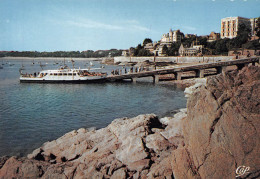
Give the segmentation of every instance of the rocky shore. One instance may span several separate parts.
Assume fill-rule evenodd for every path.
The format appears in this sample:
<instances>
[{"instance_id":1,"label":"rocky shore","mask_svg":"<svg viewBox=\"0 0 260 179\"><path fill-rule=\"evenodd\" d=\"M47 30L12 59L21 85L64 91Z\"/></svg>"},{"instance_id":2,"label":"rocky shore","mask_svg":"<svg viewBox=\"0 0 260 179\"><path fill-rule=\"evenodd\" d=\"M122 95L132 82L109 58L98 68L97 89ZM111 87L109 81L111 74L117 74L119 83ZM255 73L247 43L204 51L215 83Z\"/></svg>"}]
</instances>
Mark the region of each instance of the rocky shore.
<instances>
[{"instance_id":1,"label":"rocky shore","mask_svg":"<svg viewBox=\"0 0 260 179\"><path fill-rule=\"evenodd\" d=\"M159 118L154 114L140 115L134 118L126 118L116 119L105 128L97 130L93 129L81 129L72 131L53 141L47 142L24 158L12 157L0 157L0 178L236 178L236 169L240 166L247 166L251 169L240 177L245 178L260 177L260 160L259 155L260 131L260 66L250 66L238 71L228 71L214 77L210 77L205 81L185 90L188 98L187 109L182 109L172 117Z\"/></svg>"}]
</instances>

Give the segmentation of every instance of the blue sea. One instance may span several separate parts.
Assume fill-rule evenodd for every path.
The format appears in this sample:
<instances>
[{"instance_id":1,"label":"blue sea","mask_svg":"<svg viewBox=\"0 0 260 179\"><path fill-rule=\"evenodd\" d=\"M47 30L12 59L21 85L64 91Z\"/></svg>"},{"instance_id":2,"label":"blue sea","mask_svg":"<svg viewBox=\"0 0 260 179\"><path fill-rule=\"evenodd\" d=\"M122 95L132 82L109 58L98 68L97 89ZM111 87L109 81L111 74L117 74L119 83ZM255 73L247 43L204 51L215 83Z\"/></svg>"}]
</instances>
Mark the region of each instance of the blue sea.
<instances>
[{"instance_id":1,"label":"blue sea","mask_svg":"<svg viewBox=\"0 0 260 179\"><path fill-rule=\"evenodd\" d=\"M70 131L81 128L87 128L94 127L98 129L105 127L110 124L113 119L125 117L133 117L141 114L154 113L160 117L173 115L175 110L186 107L186 100L184 96L183 89L179 88L172 84L163 83L153 84L151 78L139 79L136 84L129 82L124 82L85 84L29 84L19 82L19 68L23 65L25 69L24 72L31 73L41 71L39 60L16 60L0 59L0 63L3 64L3 69L0 69L0 156L9 155L25 156L40 146L45 142L53 140L61 136ZM56 62L61 63L61 60L53 60L41 60L41 64L47 65L43 69L56 69L60 66ZM86 68L90 65L88 60L82 60L78 61L74 59L76 67ZM121 66L105 65L101 71L110 73L112 69L121 69ZM91 68L99 68L101 65L99 61L91 61L95 65ZM66 60L66 63L71 66L70 62Z\"/></svg>"}]
</instances>

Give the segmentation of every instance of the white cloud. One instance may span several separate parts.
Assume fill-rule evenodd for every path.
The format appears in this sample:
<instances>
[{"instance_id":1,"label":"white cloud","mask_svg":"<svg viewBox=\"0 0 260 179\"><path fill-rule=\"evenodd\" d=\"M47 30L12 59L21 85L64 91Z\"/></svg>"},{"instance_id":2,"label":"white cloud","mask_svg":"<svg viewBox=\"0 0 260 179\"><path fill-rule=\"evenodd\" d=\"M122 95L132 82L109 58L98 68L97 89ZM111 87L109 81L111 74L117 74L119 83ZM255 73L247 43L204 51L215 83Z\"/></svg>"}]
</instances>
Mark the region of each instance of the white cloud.
<instances>
[{"instance_id":1,"label":"white cloud","mask_svg":"<svg viewBox=\"0 0 260 179\"><path fill-rule=\"evenodd\" d=\"M101 22L88 19L78 18L73 18L78 20L67 20L63 21L59 20L51 20L52 23L64 25L69 26L73 26L81 28L92 29L98 29L111 30L115 30L136 31L141 31L145 32L152 31L146 27L141 25L137 20L122 20L108 24L108 23Z\"/></svg>"},{"instance_id":2,"label":"white cloud","mask_svg":"<svg viewBox=\"0 0 260 179\"><path fill-rule=\"evenodd\" d=\"M151 30L147 28L139 25L130 25L130 28L133 28L134 31L135 29L141 31L146 31L147 32Z\"/></svg>"},{"instance_id":3,"label":"white cloud","mask_svg":"<svg viewBox=\"0 0 260 179\"><path fill-rule=\"evenodd\" d=\"M81 16L77 16L68 12L61 11L59 8L54 8L53 11L57 14L62 14L62 17L59 19L48 20L52 22L52 23L57 24L69 26L73 26L81 28L92 29L96 29L113 30L122 31L122 30L130 32L142 31L145 32L151 31L151 30L141 24L138 20L132 19L120 19L120 16L118 19L114 19L110 21L106 21L93 19L87 18Z\"/></svg>"},{"instance_id":4,"label":"white cloud","mask_svg":"<svg viewBox=\"0 0 260 179\"><path fill-rule=\"evenodd\" d=\"M190 26L181 26L182 29L190 31L196 31L197 29L197 28Z\"/></svg>"},{"instance_id":5,"label":"white cloud","mask_svg":"<svg viewBox=\"0 0 260 179\"><path fill-rule=\"evenodd\" d=\"M119 26L115 25L112 25L98 22L89 20L81 21L77 21L67 20L69 21L65 21L65 24L69 25L74 26L85 28L96 28L100 29L113 30L122 30L123 28Z\"/></svg>"},{"instance_id":6,"label":"white cloud","mask_svg":"<svg viewBox=\"0 0 260 179\"><path fill-rule=\"evenodd\" d=\"M139 24L139 22L137 20L133 19L131 20L123 20L119 21L122 23L133 24Z\"/></svg>"}]
</instances>

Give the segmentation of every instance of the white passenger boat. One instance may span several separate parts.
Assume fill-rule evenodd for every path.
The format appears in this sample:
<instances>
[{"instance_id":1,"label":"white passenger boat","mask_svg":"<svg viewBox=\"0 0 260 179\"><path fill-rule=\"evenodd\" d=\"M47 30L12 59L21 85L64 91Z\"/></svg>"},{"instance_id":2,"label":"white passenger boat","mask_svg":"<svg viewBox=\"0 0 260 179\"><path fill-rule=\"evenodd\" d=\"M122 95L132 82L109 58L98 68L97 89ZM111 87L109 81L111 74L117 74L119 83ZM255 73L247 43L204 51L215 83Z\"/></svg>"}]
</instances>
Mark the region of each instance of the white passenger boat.
<instances>
[{"instance_id":1,"label":"white passenger boat","mask_svg":"<svg viewBox=\"0 0 260 179\"><path fill-rule=\"evenodd\" d=\"M106 79L107 73L96 72L92 72L88 69L71 69L66 66L62 67L57 70L43 70L38 73L30 74L23 74L20 70L20 82L35 83L81 83L96 82L101 81Z\"/></svg>"}]
</instances>

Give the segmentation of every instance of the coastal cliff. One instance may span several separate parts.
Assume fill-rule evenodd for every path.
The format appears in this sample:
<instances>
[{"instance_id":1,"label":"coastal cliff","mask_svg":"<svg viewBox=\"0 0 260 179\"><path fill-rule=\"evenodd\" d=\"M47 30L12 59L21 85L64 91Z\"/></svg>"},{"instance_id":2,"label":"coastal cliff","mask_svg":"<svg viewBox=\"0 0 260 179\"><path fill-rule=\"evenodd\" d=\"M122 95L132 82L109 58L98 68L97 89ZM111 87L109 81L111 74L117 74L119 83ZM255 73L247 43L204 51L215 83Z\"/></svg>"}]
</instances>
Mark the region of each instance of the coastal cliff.
<instances>
[{"instance_id":1,"label":"coastal cliff","mask_svg":"<svg viewBox=\"0 0 260 179\"><path fill-rule=\"evenodd\" d=\"M196 85L186 90L188 97L187 109L182 109L172 117L159 118L153 114L140 115L134 118L126 118L116 119L105 128L97 130L93 129L81 129L72 131L53 141L45 143L26 158L10 157L0 157L0 178L125 178L235 178L237 166L247 166L251 169L241 177L253 178L260 175L259 144L260 96L260 67L250 66L238 71L230 71L213 77L209 77L206 84Z\"/></svg>"},{"instance_id":2,"label":"coastal cliff","mask_svg":"<svg viewBox=\"0 0 260 179\"><path fill-rule=\"evenodd\" d=\"M198 90L189 97L187 105L188 110L187 117L183 124L183 134L185 146L180 146L172 152L172 167L175 178L235 178L237 168L241 166L251 167L249 171L240 177L245 178L257 178L260 174L260 160L259 156L260 132L260 68L255 66L244 67L241 71L230 71L217 76L208 78L206 86L201 86Z\"/></svg>"}]
</instances>

